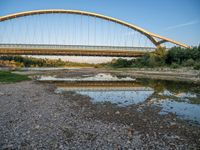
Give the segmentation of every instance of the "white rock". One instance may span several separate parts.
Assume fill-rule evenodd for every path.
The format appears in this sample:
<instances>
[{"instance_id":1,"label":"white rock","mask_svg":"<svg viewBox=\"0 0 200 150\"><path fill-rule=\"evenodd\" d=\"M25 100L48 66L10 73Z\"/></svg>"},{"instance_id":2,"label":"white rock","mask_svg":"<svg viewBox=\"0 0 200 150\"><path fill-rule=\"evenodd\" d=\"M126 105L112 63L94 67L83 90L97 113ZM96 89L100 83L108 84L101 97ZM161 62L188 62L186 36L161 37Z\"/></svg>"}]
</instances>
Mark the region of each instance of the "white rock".
<instances>
[{"instance_id":1,"label":"white rock","mask_svg":"<svg viewBox=\"0 0 200 150\"><path fill-rule=\"evenodd\" d=\"M1 92L0 91L0 96L3 96L5 94Z\"/></svg>"},{"instance_id":2,"label":"white rock","mask_svg":"<svg viewBox=\"0 0 200 150\"><path fill-rule=\"evenodd\" d=\"M120 114L120 112L118 111L116 111L115 114Z\"/></svg>"}]
</instances>

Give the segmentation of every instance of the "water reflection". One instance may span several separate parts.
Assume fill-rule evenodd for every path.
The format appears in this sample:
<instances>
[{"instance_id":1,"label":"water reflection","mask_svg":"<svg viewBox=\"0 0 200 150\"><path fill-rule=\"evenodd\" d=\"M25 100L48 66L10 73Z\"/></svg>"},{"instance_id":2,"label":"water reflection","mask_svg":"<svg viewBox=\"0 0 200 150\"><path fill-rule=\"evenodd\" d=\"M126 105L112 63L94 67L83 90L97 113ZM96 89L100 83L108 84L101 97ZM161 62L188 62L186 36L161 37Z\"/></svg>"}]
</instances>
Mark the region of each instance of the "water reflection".
<instances>
[{"instance_id":1,"label":"water reflection","mask_svg":"<svg viewBox=\"0 0 200 150\"><path fill-rule=\"evenodd\" d=\"M96 103L97 102L110 102L119 106L126 106L134 104L137 104L143 102L152 95L154 91L150 90L151 91L77 91L78 94L86 95L93 99L91 100Z\"/></svg>"},{"instance_id":2,"label":"water reflection","mask_svg":"<svg viewBox=\"0 0 200 150\"><path fill-rule=\"evenodd\" d=\"M179 117L187 120L196 121L200 123L200 115L197 113L200 112L200 85L190 83L186 83L171 81L166 81L147 79L136 79L128 77L120 77L114 76L110 74L98 74L94 76L83 76L71 78L64 78L48 77L44 77L39 80L42 81L54 81L58 88L57 88L56 92L73 91L79 94L89 96L92 102L96 103L103 102L110 102L119 106L126 106L141 103L145 106L147 104L153 106L152 109L156 106L161 108L160 114L173 113Z\"/></svg>"},{"instance_id":3,"label":"water reflection","mask_svg":"<svg viewBox=\"0 0 200 150\"><path fill-rule=\"evenodd\" d=\"M187 102L179 102L172 100L166 99L168 100L162 100L157 103L154 104L161 106L159 107L162 107L162 109L160 113L161 114L165 114L170 112L176 114L178 116L187 120L190 120L194 122L199 122L200 124L200 116L199 114L200 110L200 106L195 104L191 104Z\"/></svg>"},{"instance_id":4,"label":"water reflection","mask_svg":"<svg viewBox=\"0 0 200 150\"><path fill-rule=\"evenodd\" d=\"M139 82L141 82L148 86L152 87L155 91L155 93L153 97L151 97L155 100L153 101L152 105L156 106L161 107L161 111L160 114L173 113L177 115L179 117L193 122L197 122L200 123L200 114L199 116L200 108L200 85L190 83L186 83L170 81L165 81L151 80L143 79Z\"/></svg>"},{"instance_id":5,"label":"water reflection","mask_svg":"<svg viewBox=\"0 0 200 150\"><path fill-rule=\"evenodd\" d=\"M94 76L90 76L88 77L84 75L85 76L70 78L59 78L55 76L42 76L37 80L42 81L55 81L53 82L60 81L82 81L80 82L85 81L111 81L109 82L118 81L135 81L135 79L128 77L119 78L115 76L109 75L111 74L105 74L102 73L98 74Z\"/></svg>"}]
</instances>

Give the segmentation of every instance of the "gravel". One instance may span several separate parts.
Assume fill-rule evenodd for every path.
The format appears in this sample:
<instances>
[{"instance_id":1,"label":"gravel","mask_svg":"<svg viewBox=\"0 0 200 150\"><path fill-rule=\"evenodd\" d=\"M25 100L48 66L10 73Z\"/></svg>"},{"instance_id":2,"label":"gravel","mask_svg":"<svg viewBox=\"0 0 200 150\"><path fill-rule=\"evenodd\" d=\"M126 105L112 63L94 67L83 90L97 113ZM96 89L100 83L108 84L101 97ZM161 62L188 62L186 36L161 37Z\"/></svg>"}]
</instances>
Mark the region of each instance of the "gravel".
<instances>
[{"instance_id":1,"label":"gravel","mask_svg":"<svg viewBox=\"0 0 200 150\"><path fill-rule=\"evenodd\" d=\"M82 96L72 92L67 92L64 94L58 94L54 93L55 87L51 84L43 84L32 81L23 82L12 84L0 84L0 149L81 149L125 149L129 150L134 149L198 149L200 141L200 130L198 126L189 125L174 118L174 116L169 117L160 117L149 111L139 112L133 111L129 111L129 108L119 108L112 106L109 104L92 104L88 97ZM128 114L128 118L124 117ZM148 118L151 114L152 118Z\"/></svg>"}]
</instances>

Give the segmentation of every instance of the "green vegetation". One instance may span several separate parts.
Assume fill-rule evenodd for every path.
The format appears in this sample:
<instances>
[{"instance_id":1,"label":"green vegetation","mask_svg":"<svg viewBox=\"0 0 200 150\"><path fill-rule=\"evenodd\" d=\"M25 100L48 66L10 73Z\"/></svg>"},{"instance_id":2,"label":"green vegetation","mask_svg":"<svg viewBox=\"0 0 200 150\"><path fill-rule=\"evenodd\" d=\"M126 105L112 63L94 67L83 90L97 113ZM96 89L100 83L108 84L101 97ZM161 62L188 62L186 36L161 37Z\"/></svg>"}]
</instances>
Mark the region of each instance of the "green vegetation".
<instances>
[{"instance_id":1,"label":"green vegetation","mask_svg":"<svg viewBox=\"0 0 200 150\"><path fill-rule=\"evenodd\" d=\"M195 47L190 49L185 49L178 47L174 47L170 49L167 52L165 48L161 48L157 49L154 53L148 53L144 56L140 58L130 60L124 59L120 59L114 60L110 63L106 65L115 68L123 68L130 67L137 68L146 67L150 68L157 67L169 67L173 68L186 67L193 67L193 69L195 69L200 70L200 45L199 47Z\"/></svg>"},{"instance_id":2,"label":"green vegetation","mask_svg":"<svg viewBox=\"0 0 200 150\"><path fill-rule=\"evenodd\" d=\"M20 67L93 67L96 65L84 63L68 62L63 61L60 59L55 60L51 59L47 59L35 58L30 57L14 56L0 56L0 66Z\"/></svg>"},{"instance_id":3,"label":"green vegetation","mask_svg":"<svg viewBox=\"0 0 200 150\"><path fill-rule=\"evenodd\" d=\"M7 83L18 82L28 80L30 80L30 78L29 78L25 75L21 75L9 72L10 71L0 71L0 82Z\"/></svg>"},{"instance_id":4,"label":"green vegetation","mask_svg":"<svg viewBox=\"0 0 200 150\"><path fill-rule=\"evenodd\" d=\"M155 52L149 53L148 53L144 56L143 57L129 60L125 59L114 59L111 63L101 64L96 64L98 65L84 63L68 62L63 61L60 59L55 60L49 59L34 58L30 57L14 56L0 56L0 67L2 66L17 67L96 67L94 68L102 67L123 68L140 68L147 67L145 68L164 67L178 68L183 67L190 67L197 70L200 70L200 45L199 47L195 47L186 49L178 47L174 47L168 50L167 52L165 48L158 48Z\"/></svg>"}]
</instances>

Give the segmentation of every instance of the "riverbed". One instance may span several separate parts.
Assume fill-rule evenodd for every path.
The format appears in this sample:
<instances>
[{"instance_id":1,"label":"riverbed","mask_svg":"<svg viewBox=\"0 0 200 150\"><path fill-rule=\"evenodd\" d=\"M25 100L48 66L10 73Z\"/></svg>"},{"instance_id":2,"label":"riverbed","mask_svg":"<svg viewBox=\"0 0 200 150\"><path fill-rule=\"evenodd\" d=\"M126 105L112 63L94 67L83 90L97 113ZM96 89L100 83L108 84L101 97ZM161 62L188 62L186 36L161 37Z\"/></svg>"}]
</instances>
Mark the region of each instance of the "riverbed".
<instances>
[{"instance_id":1,"label":"riverbed","mask_svg":"<svg viewBox=\"0 0 200 150\"><path fill-rule=\"evenodd\" d=\"M198 114L200 111L200 106L199 102L200 98L200 88L199 84L190 82L159 80L138 77L104 70L80 69L71 69L59 71L58 70L50 71L48 69L44 71L28 70L18 71L18 73L29 74L33 80L12 84L0 84L0 148L27 149L121 149L186 149L197 149L200 145L200 119Z\"/></svg>"}]
</instances>

